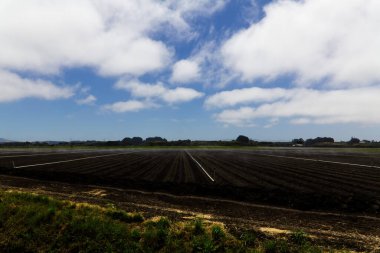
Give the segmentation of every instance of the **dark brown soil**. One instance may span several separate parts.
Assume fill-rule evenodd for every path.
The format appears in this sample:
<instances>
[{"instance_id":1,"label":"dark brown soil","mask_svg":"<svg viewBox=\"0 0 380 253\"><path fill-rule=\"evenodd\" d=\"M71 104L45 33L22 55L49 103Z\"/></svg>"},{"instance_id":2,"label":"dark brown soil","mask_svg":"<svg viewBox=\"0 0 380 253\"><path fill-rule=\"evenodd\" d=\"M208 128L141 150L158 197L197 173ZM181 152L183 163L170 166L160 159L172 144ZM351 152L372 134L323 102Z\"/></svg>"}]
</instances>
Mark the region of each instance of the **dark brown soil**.
<instances>
[{"instance_id":1,"label":"dark brown soil","mask_svg":"<svg viewBox=\"0 0 380 253\"><path fill-rule=\"evenodd\" d=\"M183 150L167 150L163 151L142 150L138 151L130 151L58 153L0 155L0 174L22 176L32 178L81 184L92 184L137 190L165 192L180 195L192 195L202 197L219 198L286 207L302 210L340 211L356 214L370 214L378 217L380 210L380 168L375 168L329 163L317 161L292 159L282 156L316 158L325 160L372 165L380 158L376 156L367 154L356 155L352 154L310 153L279 150L262 152L227 150L216 151L210 150L204 151L194 150L188 153ZM190 157L189 153L200 163L216 182L211 181L196 162ZM59 163L55 162L73 160L74 161ZM88 157L96 157L89 159L82 159ZM43 164L34 166L27 165Z\"/></svg>"}]
</instances>

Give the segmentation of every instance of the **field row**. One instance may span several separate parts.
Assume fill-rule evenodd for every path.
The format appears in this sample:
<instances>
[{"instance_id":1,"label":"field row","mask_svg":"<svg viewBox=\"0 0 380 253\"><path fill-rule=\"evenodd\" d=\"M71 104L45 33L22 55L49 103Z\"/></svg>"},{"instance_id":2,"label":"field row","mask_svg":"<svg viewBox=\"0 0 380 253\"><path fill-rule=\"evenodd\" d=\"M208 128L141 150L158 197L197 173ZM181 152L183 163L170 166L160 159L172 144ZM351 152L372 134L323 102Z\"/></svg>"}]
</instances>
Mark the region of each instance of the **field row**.
<instances>
[{"instance_id":1,"label":"field row","mask_svg":"<svg viewBox=\"0 0 380 253\"><path fill-rule=\"evenodd\" d=\"M58 173L62 172L69 173L121 179L125 178L127 179L162 182L193 183L207 183L208 180L197 165L188 156L186 152L135 152L113 153L90 153L56 154L48 156L26 156L7 158L0 158L0 166L13 169L14 171L21 170L32 172Z\"/></svg>"},{"instance_id":2,"label":"field row","mask_svg":"<svg viewBox=\"0 0 380 253\"><path fill-rule=\"evenodd\" d=\"M327 208L373 211L378 212L380 201L380 168L321 162L314 160L306 160L294 159L294 154L271 154L259 152L237 151L202 151L198 150L186 151L167 151L134 151L119 153L63 153L59 154L11 157L0 156L0 167L3 173L35 177L52 180L75 181L82 183L103 183L130 188L143 188L174 191L178 193L209 195L215 195L253 201L260 201L303 208Z\"/></svg>"}]
</instances>

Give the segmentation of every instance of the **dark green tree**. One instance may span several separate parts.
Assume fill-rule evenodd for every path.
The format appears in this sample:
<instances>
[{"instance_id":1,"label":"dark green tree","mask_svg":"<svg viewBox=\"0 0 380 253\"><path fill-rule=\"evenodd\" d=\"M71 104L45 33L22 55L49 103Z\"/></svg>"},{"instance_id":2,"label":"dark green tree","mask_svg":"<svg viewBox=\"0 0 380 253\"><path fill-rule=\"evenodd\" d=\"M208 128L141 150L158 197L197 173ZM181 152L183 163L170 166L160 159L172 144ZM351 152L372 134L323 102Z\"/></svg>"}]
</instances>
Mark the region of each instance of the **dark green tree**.
<instances>
[{"instance_id":1,"label":"dark green tree","mask_svg":"<svg viewBox=\"0 0 380 253\"><path fill-rule=\"evenodd\" d=\"M249 143L249 139L248 137L243 135L239 135L236 140L236 142L237 142L241 144L247 144Z\"/></svg>"},{"instance_id":2,"label":"dark green tree","mask_svg":"<svg viewBox=\"0 0 380 253\"><path fill-rule=\"evenodd\" d=\"M350 144L359 144L360 143L360 139L359 139L355 137L351 137L350 141L347 142Z\"/></svg>"}]
</instances>

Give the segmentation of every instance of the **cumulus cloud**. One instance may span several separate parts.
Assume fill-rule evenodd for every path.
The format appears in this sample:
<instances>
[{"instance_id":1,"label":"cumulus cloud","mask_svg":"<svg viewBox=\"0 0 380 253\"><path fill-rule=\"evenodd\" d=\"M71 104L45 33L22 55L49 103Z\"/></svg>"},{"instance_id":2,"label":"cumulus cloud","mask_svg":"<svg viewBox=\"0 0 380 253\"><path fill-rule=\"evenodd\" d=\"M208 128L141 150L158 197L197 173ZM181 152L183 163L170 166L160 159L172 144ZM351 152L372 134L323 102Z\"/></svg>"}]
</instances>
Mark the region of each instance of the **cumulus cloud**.
<instances>
[{"instance_id":1,"label":"cumulus cloud","mask_svg":"<svg viewBox=\"0 0 380 253\"><path fill-rule=\"evenodd\" d=\"M293 78L294 82L285 83L291 87L263 88L256 87L223 91L208 97L204 104L206 108L223 110L214 115L216 120L228 125L249 126L262 122L269 122L263 127L271 127L281 120L286 120L292 124L337 124L341 123L380 124L380 103L378 98L380 94L380 58L375 56L380 54L380 35L377 31L380 24L380 2L375 0L362 1L358 0L340 0L331 2L327 0L308 0L302 1L288 0L272 1L264 7L264 18L237 32L224 43L220 50L224 65L244 82L252 83L258 80L270 81L277 80L284 76ZM276 85L273 81L272 86Z\"/></svg>"},{"instance_id":2,"label":"cumulus cloud","mask_svg":"<svg viewBox=\"0 0 380 253\"><path fill-rule=\"evenodd\" d=\"M123 89L129 91L133 97L140 98L160 100L165 102L171 104L186 102L199 98L203 97L204 94L191 88L187 88L179 87L172 89L165 87L161 82L154 84L143 83L137 80L119 80L114 86L119 89Z\"/></svg>"},{"instance_id":3,"label":"cumulus cloud","mask_svg":"<svg viewBox=\"0 0 380 253\"><path fill-rule=\"evenodd\" d=\"M282 98L286 97L290 97L294 91L281 88L265 89L257 87L253 87L249 88L238 89L227 91L223 91L213 95L207 98L204 105L208 108L220 108L233 106L243 104L257 103L271 101Z\"/></svg>"},{"instance_id":4,"label":"cumulus cloud","mask_svg":"<svg viewBox=\"0 0 380 253\"><path fill-rule=\"evenodd\" d=\"M282 0L273 2L264 7L265 15L263 19L247 28L238 32L225 42L221 49L224 63L226 67L239 74L243 81L251 82L259 78L271 80L284 75L294 75L297 83L301 85L308 85L322 81L328 86L336 88L347 87L359 87L377 84L380 80L380 58L375 56L380 55L380 34L378 30L380 26L380 1L374 0L338 0L334 1L326 0L308 0L302 1Z\"/></svg>"},{"instance_id":5,"label":"cumulus cloud","mask_svg":"<svg viewBox=\"0 0 380 253\"><path fill-rule=\"evenodd\" d=\"M94 105L94 103L95 103L97 99L96 97L92 95L88 95L88 96L82 99L80 99L76 100L77 104L82 105Z\"/></svg>"},{"instance_id":6,"label":"cumulus cloud","mask_svg":"<svg viewBox=\"0 0 380 253\"><path fill-rule=\"evenodd\" d=\"M6 71L2 71L0 68L0 102L9 102L19 100L25 98L36 98L48 100L61 99L66 99L72 97L74 94L75 88L71 87L62 87L55 85L52 83L44 80L36 79L35 80L31 79L23 78L13 73Z\"/></svg>"},{"instance_id":7,"label":"cumulus cloud","mask_svg":"<svg viewBox=\"0 0 380 253\"><path fill-rule=\"evenodd\" d=\"M171 82L178 83L188 83L197 80L198 77L199 79L200 71L200 70L197 62L189 60L180 60L174 64L171 78Z\"/></svg>"},{"instance_id":8,"label":"cumulus cloud","mask_svg":"<svg viewBox=\"0 0 380 253\"><path fill-rule=\"evenodd\" d=\"M11 101L27 97L37 97L51 99L72 96L72 89L59 87L45 80L32 80L24 79L13 73L28 73L48 79L53 75L59 74L61 70L69 68L88 67L94 69L96 73L105 76L114 76L118 77L127 75L136 77L165 69L171 64L174 53L173 49L158 38L167 35L181 39L195 37L197 32L192 30L191 23L198 15L208 15L223 8L225 1L205 0L200 1L170 0L166 1L146 0L130 0L126 1L114 0L32 0L28 1L16 0L2 0L0 4L0 15L1 19L0 32L0 73L3 79L10 76L12 80L18 84L12 86L4 82L0 84L2 90L1 101ZM79 104L93 104L96 98L91 95L75 102ZM168 96L167 101L176 101Z\"/></svg>"},{"instance_id":9,"label":"cumulus cloud","mask_svg":"<svg viewBox=\"0 0 380 253\"><path fill-rule=\"evenodd\" d=\"M222 123L240 126L250 125L258 119L287 119L294 124L305 124L309 123L320 124L350 123L369 124L380 124L380 91L380 86L372 86L374 87L356 88L352 89L334 90L296 89L289 89L286 95L279 97L267 97L266 101L257 106L245 106L235 109L227 109L215 114L215 119ZM267 89L266 91L269 95L273 89ZM245 103L247 99L243 98L241 103ZM240 104L236 100L234 104Z\"/></svg>"},{"instance_id":10,"label":"cumulus cloud","mask_svg":"<svg viewBox=\"0 0 380 253\"><path fill-rule=\"evenodd\" d=\"M179 36L195 33L191 30L188 20L197 15L206 15L223 7L224 1L205 0L201 1L179 1L131 0L127 1L113 0L69 0L65 1L55 0L32 0L28 1L14 0L2 0L0 4L1 25L0 30L0 69L7 69L13 71L31 71L43 74L54 74L66 67L91 67L97 70L101 75L123 75L128 74L138 76L165 68L170 63L173 52L169 47L159 40L154 38L155 33L171 32Z\"/></svg>"},{"instance_id":11,"label":"cumulus cloud","mask_svg":"<svg viewBox=\"0 0 380 253\"><path fill-rule=\"evenodd\" d=\"M120 89L126 90L130 92L132 96L137 97L151 98L155 97L160 96L166 92L167 88L166 89L162 83L153 84L149 84L143 83L138 80L127 80L121 79L123 80L119 80L115 85L115 88Z\"/></svg>"},{"instance_id":12,"label":"cumulus cloud","mask_svg":"<svg viewBox=\"0 0 380 253\"><path fill-rule=\"evenodd\" d=\"M200 92L193 89L187 88L178 87L174 89L169 89L163 94L162 99L166 102L172 104L177 103L188 102L198 98L200 98L204 96L204 94Z\"/></svg>"},{"instance_id":13,"label":"cumulus cloud","mask_svg":"<svg viewBox=\"0 0 380 253\"><path fill-rule=\"evenodd\" d=\"M146 109L157 107L158 106L154 104L147 101L129 100L127 101L123 101L110 104L103 106L103 109L106 110L118 113L133 112L137 112L141 110Z\"/></svg>"}]
</instances>

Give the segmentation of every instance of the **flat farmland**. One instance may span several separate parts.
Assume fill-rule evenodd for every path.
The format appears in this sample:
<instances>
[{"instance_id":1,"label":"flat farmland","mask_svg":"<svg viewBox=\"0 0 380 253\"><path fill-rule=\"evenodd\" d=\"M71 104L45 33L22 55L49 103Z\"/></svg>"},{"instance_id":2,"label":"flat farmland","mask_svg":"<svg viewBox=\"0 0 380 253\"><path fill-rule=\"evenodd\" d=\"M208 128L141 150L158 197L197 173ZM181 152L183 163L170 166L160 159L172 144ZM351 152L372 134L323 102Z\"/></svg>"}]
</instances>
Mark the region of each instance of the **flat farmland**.
<instances>
[{"instance_id":1,"label":"flat farmland","mask_svg":"<svg viewBox=\"0 0 380 253\"><path fill-rule=\"evenodd\" d=\"M334 210L354 212L380 213L380 154L337 152L301 149L257 150L162 150L125 150L77 152L44 152L0 153L0 172L5 174L81 184L97 184L132 189L168 192L181 195L196 195L275 205L310 210Z\"/></svg>"}]
</instances>

